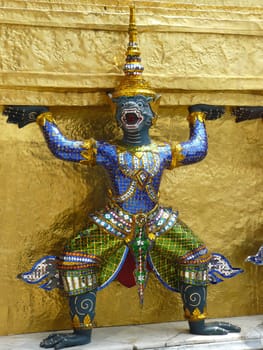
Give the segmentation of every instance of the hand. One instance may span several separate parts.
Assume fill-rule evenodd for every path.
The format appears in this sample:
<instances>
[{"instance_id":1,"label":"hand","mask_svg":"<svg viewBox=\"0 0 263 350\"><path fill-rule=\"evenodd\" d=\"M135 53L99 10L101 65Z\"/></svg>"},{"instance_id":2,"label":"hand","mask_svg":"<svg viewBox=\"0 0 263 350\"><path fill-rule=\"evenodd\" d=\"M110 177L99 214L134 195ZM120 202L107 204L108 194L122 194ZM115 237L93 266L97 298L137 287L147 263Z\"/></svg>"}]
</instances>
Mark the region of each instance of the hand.
<instances>
[{"instance_id":1,"label":"hand","mask_svg":"<svg viewBox=\"0 0 263 350\"><path fill-rule=\"evenodd\" d=\"M206 120L214 120L219 118L225 113L225 109L223 106L219 106L202 104L195 104L197 105L193 105L188 108L189 112L189 113L196 112L201 112L205 113L206 116Z\"/></svg>"},{"instance_id":2,"label":"hand","mask_svg":"<svg viewBox=\"0 0 263 350\"><path fill-rule=\"evenodd\" d=\"M263 107L261 106L242 106L238 107L233 107L230 113L236 117L235 121L237 122L241 122L243 121L256 119L261 118L263 118Z\"/></svg>"},{"instance_id":3,"label":"hand","mask_svg":"<svg viewBox=\"0 0 263 350\"><path fill-rule=\"evenodd\" d=\"M7 119L7 123L12 123L17 124L20 129L30 123L35 122L38 116L44 112L48 112L48 108L47 107L39 106L9 106L4 109L3 114L4 115L8 117Z\"/></svg>"}]
</instances>

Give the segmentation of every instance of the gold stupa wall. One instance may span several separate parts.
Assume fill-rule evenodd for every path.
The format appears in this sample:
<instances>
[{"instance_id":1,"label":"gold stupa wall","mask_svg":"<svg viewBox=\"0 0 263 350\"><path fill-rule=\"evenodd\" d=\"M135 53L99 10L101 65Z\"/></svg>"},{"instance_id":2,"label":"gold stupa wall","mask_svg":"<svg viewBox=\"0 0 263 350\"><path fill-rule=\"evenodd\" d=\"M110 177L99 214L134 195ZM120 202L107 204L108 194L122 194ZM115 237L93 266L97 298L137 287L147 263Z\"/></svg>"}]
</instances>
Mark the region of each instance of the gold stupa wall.
<instances>
[{"instance_id":1,"label":"gold stupa wall","mask_svg":"<svg viewBox=\"0 0 263 350\"><path fill-rule=\"evenodd\" d=\"M263 269L243 261L247 256L255 253L263 241L262 194L263 125L260 119L236 124L229 112L229 106L262 105L263 68L262 51L263 21L263 0L214 0L212 6L210 0L150 1L135 1L140 44L145 72L145 77L162 96L159 121L152 131L154 140L182 140L188 139L187 106L196 103L220 104L227 106L225 115L219 120L207 123L209 139L209 155L201 163L164 173L161 189L161 203L178 209L182 219L206 242L211 251L219 252L230 258L234 266L242 267L245 272L234 279L209 288L208 309L210 317L228 317L263 313ZM0 7L1 58L0 65L0 105L49 105L62 131L68 138L81 139L91 137L107 140L117 138L118 132L104 93L115 87L121 75L127 41L127 28L129 17L129 1L105 0L43 0L1 0ZM105 201L104 193L107 187L107 177L100 167L89 168L57 160L50 153L37 126L32 124L20 130L14 125L7 125L4 117L0 117L0 145L1 149L0 176L1 189L0 204L1 231L0 240L0 333L6 334L70 328L67 301L57 291L49 293L18 281L15 275L27 269L44 254L59 254L67 238L86 225L87 213L102 207ZM179 296L166 290L152 277L147 288L143 310L138 304L136 288L127 289L116 282L98 294L96 321L97 326L119 325L181 320L183 315Z\"/></svg>"}]
</instances>

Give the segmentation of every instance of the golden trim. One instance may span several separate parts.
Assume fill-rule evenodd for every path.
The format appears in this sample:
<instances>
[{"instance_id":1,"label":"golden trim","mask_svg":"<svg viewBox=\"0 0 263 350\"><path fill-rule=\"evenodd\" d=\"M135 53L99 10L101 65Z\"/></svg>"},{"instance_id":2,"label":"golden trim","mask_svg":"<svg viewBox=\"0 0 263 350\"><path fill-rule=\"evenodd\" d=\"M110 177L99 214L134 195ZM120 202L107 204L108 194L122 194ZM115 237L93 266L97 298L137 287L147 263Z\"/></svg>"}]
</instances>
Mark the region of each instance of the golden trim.
<instances>
[{"instance_id":1,"label":"golden trim","mask_svg":"<svg viewBox=\"0 0 263 350\"><path fill-rule=\"evenodd\" d=\"M53 122L51 123L56 124L56 122L51 112L46 112L41 114L37 117L36 121L38 125L43 127L44 126L45 126L46 121Z\"/></svg>"},{"instance_id":2,"label":"golden trim","mask_svg":"<svg viewBox=\"0 0 263 350\"><path fill-rule=\"evenodd\" d=\"M113 200L111 201L113 202L109 203L109 207L112 208L117 208L117 209L122 211L124 214L124 215L126 214L131 217L132 217L137 214L132 214L121 207ZM147 215L147 216L151 215L153 212L157 211L158 208L159 210L159 206L157 203L150 211L146 212L143 213Z\"/></svg>"},{"instance_id":3,"label":"golden trim","mask_svg":"<svg viewBox=\"0 0 263 350\"><path fill-rule=\"evenodd\" d=\"M117 98L123 96L132 97L138 95L148 96L154 98L157 94L152 90L150 85L140 76L125 75L122 79L118 87L114 90L112 94L113 98ZM154 101L152 101L151 106L156 112L158 108L158 104L156 108Z\"/></svg>"},{"instance_id":4,"label":"golden trim","mask_svg":"<svg viewBox=\"0 0 263 350\"><path fill-rule=\"evenodd\" d=\"M142 190L145 189L145 188L148 183L149 179L151 180L151 176L150 176L149 172L146 171L145 168L139 168L139 169L135 171L132 175L132 179L135 180L138 186L138 188ZM145 174L145 177L146 175L144 182L142 179L141 181L140 175L143 175L141 174Z\"/></svg>"},{"instance_id":5,"label":"golden trim","mask_svg":"<svg viewBox=\"0 0 263 350\"><path fill-rule=\"evenodd\" d=\"M92 328L92 324L90 316L87 314L84 319L83 323L86 329L87 328L89 329Z\"/></svg>"},{"instance_id":6,"label":"golden trim","mask_svg":"<svg viewBox=\"0 0 263 350\"><path fill-rule=\"evenodd\" d=\"M155 234L151 232L152 233L148 233L148 236L149 240L154 241L156 239L156 235Z\"/></svg>"},{"instance_id":7,"label":"golden trim","mask_svg":"<svg viewBox=\"0 0 263 350\"><path fill-rule=\"evenodd\" d=\"M137 30L135 16L135 7L131 5L130 10L130 15L128 32L129 36L129 40L128 47L126 53L126 62L130 63L131 69L128 64L124 66L124 70L125 76L121 80L119 85L113 92L111 97L116 98L123 96L128 96L130 97L141 94L139 95L149 96L153 98L152 104L154 110L156 111L159 103L154 98L156 95L155 91L153 91L150 85L142 76L143 68L140 63L140 49L138 44L137 35ZM135 64L138 63L138 66Z\"/></svg>"},{"instance_id":8,"label":"golden trim","mask_svg":"<svg viewBox=\"0 0 263 350\"><path fill-rule=\"evenodd\" d=\"M144 152L149 152L157 154L159 154L159 147L165 146L164 142L163 144L149 143L151 144L140 146L134 146L118 144L116 147L117 152L118 154L127 152L131 154L131 155L135 155L139 160L140 158Z\"/></svg>"},{"instance_id":9,"label":"golden trim","mask_svg":"<svg viewBox=\"0 0 263 350\"><path fill-rule=\"evenodd\" d=\"M193 259L195 260L186 260L187 256L181 257L178 262L179 262L179 264L183 266L186 265L197 265L204 264L208 263L211 259L212 255L209 253L205 254L204 254L196 258ZM204 245L202 249L205 247ZM190 253L189 255L191 255Z\"/></svg>"},{"instance_id":10,"label":"golden trim","mask_svg":"<svg viewBox=\"0 0 263 350\"><path fill-rule=\"evenodd\" d=\"M193 322L195 322L203 320L207 318L207 315L206 308L204 308L204 312L203 313L197 308L194 309L192 313L186 307L185 312L185 314L184 315L187 320Z\"/></svg>"},{"instance_id":11,"label":"golden trim","mask_svg":"<svg viewBox=\"0 0 263 350\"><path fill-rule=\"evenodd\" d=\"M84 148L89 149L95 146L96 146L96 142L93 138L89 138L91 139L84 140L83 145Z\"/></svg>"},{"instance_id":12,"label":"golden trim","mask_svg":"<svg viewBox=\"0 0 263 350\"><path fill-rule=\"evenodd\" d=\"M85 150L81 152L82 157L86 159L84 160L80 160L80 163L84 165L91 165L91 166L96 164L96 154L97 156L96 142L95 140L91 138L92 139L85 140L83 143L82 147L86 149Z\"/></svg>"},{"instance_id":13,"label":"golden trim","mask_svg":"<svg viewBox=\"0 0 263 350\"><path fill-rule=\"evenodd\" d=\"M160 196L159 190L158 192L156 192L154 187L152 183L152 180L150 183L146 184L145 188L147 193L149 196L149 197L152 201L153 202L157 203Z\"/></svg>"},{"instance_id":14,"label":"golden trim","mask_svg":"<svg viewBox=\"0 0 263 350\"><path fill-rule=\"evenodd\" d=\"M138 46L132 46L131 43L138 43L137 36L138 32L137 31L135 15L135 6L131 6L130 9L129 30L128 28L129 40L129 45L126 52L126 56L140 56L140 50Z\"/></svg>"},{"instance_id":15,"label":"golden trim","mask_svg":"<svg viewBox=\"0 0 263 350\"><path fill-rule=\"evenodd\" d=\"M170 166L170 169L174 169L176 167L180 165L181 161L185 158L182 152L183 149L181 144L177 142L176 142L171 145L172 158Z\"/></svg>"},{"instance_id":16,"label":"golden trim","mask_svg":"<svg viewBox=\"0 0 263 350\"><path fill-rule=\"evenodd\" d=\"M135 237L134 230L133 228L132 232L125 237L124 240L127 244L131 242L134 238Z\"/></svg>"},{"instance_id":17,"label":"golden trim","mask_svg":"<svg viewBox=\"0 0 263 350\"><path fill-rule=\"evenodd\" d=\"M72 324L74 329L76 328L80 328L80 321L78 315L75 314L72 320Z\"/></svg>"},{"instance_id":18,"label":"golden trim","mask_svg":"<svg viewBox=\"0 0 263 350\"><path fill-rule=\"evenodd\" d=\"M81 323L78 315L76 314L75 314L72 320L72 324L74 329L92 329L93 327L90 317L88 314L85 317L83 321L83 323Z\"/></svg>"},{"instance_id":19,"label":"golden trim","mask_svg":"<svg viewBox=\"0 0 263 350\"><path fill-rule=\"evenodd\" d=\"M141 213L133 214L133 215L129 213L122 208L112 199L108 206L111 208L116 208L124 213L124 215L126 214L130 217L132 218L132 224L127 222L128 226L132 229L131 230L128 234L126 228L122 229L114 224L115 223L110 222L110 225L115 229L125 235L123 238L126 243L128 243L133 240L134 236L134 228L135 218L138 214L142 214ZM158 202L154 207L153 209L146 213L142 213L148 217L150 215L155 211L157 211L159 207ZM103 231L116 237L117 236L115 235L109 231L105 230L105 227L100 226L98 223L95 224L99 226L99 227L103 229ZM105 221L105 217L99 213L95 214L100 220ZM152 241L154 237L156 235L152 232L149 234L155 235L153 237L152 235ZM90 220L94 222L92 219ZM117 238L121 238L119 237L117 237ZM147 229L148 231L148 226Z\"/></svg>"},{"instance_id":20,"label":"golden trim","mask_svg":"<svg viewBox=\"0 0 263 350\"><path fill-rule=\"evenodd\" d=\"M204 122L206 118L206 114L203 112L199 111L197 112L193 112L188 115L187 119L191 125L194 125L197 119L198 120L201 122Z\"/></svg>"}]
</instances>

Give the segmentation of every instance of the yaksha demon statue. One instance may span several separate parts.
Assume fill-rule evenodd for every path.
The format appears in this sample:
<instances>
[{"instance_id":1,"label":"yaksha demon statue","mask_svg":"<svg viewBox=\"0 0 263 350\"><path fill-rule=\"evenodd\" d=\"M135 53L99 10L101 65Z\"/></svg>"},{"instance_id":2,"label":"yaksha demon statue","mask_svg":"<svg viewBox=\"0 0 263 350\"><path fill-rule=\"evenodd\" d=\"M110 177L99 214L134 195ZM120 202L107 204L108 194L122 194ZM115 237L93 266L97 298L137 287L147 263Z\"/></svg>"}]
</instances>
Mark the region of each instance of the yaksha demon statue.
<instances>
[{"instance_id":1,"label":"yaksha demon statue","mask_svg":"<svg viewBox=\"0 0 263 350\"><path fill-rule=\"evenodd\" d=\"M228 323L205 323L206 313L206 291L209 281L215 283L222 280L217 275L230 278L242 270L232 268L228 261L220 254L209 254L206 247L178 217L178 213L169 208L161 207L158 202L161 177L164 170L201 161L207 154L207 138L204 119L217 119L224 111L220 106L196 105L189 108L190 139L186 142L169 144L167 143L157 144L151 141L148 131L156 118L156 112L159 102L159 98L142 77L143 68L141 61L134 15L134 7L130 10L129 41L124 68L125 75L119 85L110 96L115 109L117 122L123 131L123 139L116 144L90 139L86 141L74 141L66 139L59 130L52 115L46 107L31 107L19 106L6 108L4 114L8 116L8 122L16 123L21 127L31 122L37 122L42 130L48 146L53 154L60 159L83 164L104 166L111 180L110 198L108 206L102 210L89 215L90 223L88 227L69 241L60 257L46 256L39 260L30 271L19 275L27 283L38 283L46 278L50 280L41 287L49 290L60 285L68 295L74 332L69 334L52 334L41 342L40 347L56 349L90 343L92 324L95 314L96 292L121 276L124 266L130 258L133 264L131 285L137 284L139 299L143 304L143 297L149 272L153 272L162 284L171 290L181 293L186 317L189 323L191 333L204 335L240 332L239 328Z\"/></svg>"}]
</instances>

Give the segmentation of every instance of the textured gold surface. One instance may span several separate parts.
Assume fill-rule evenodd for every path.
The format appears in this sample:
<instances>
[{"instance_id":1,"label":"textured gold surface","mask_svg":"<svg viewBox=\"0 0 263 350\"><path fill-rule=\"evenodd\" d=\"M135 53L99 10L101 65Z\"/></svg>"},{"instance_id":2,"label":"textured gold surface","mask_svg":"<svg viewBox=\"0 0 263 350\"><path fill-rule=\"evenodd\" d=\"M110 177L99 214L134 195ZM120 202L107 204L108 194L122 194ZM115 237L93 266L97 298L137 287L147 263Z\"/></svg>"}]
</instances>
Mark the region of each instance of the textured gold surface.
<instances>
[{"instance_id":1,"label":"textured gold surface","mask_svg":"<svg viewBox=\"0 0 263 350\"><path fill-rule=\"evenodd\" d=\"M63 2L23 1L6 1L0 7L1 28L0 104L41 104L51 106L60 128L70 138L108 140L116 138L119 132L111 116L105 92L115 87L121 75L127 40L128 1L97 0L93 1L80 0ZM1 278L0 299L0 334L41 331L71 328L67 301L57 292L49 293L16 280L16 274L27 269L45 253L59 254L66 240L87 224L87 213L104 206L108 178L102 168L66 163L54 158L47 149L37 125L30 125L21 130L5 123L5 118L0 117L0 143L1 151L0 174L1 187L0 206L1 234L0 274ZM160 117L152 132L155 141L182 141L188 139L187 105L201 102L228 105L262 105L262 0L229 0L201 1L197 0L165 1L136 1L139 38L146 75L153 88L162 94ZM263 313L263 269L243 261L246 257L255 253L262 242L263 219L262 214L262 190L263 126L261 120L235 124L228 113L221 119L207 123L209 138L209 152L207 158L199 164L179 168L165 173L161 187L161 202L180 211L180 216L207 244L212 251L221 252L231 259L232 263L245 269L245 273L220 285L208 287L208 316L222 317L258 314ZM169 321L183 319L183 311L179 296L165 289L151 276L146 290L144 309L139 306L136 288L127 289L116 282L98 294L96 321L97 326Z\"/></svg>"},{"instance_id":2,"label":"textured gold surface","mask_svg":"<svg viewBox=\"0 0 263 350\"><path fill-rule=\"evenodd\" d=\"M57 1L48 2L36 0L26 1L5 0L0 9L0 31L3 44L0 48L1 61L0 78L0 104L18 104L71 105L91 105L106 104L105 92L115 88L121 77L128 37L129 5L132 1L102 0ZM185 105L197 102L220 104L238 104L249 105L253 103L260 104L262 100L262 85L263 77L261 59L263 24L263 1L219 0L213 1L213 5L208 1L191 1L183 0L178 3L171 1L135 1L139 42L145 71L144 77L154 90L163 93L162 105Z\"/></svg>"}]
</instances>

